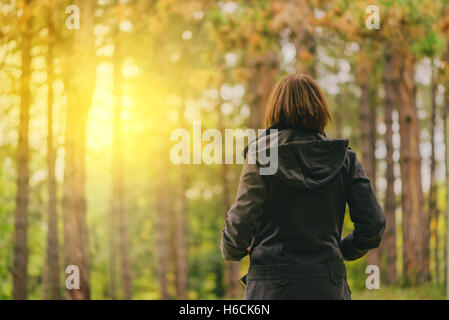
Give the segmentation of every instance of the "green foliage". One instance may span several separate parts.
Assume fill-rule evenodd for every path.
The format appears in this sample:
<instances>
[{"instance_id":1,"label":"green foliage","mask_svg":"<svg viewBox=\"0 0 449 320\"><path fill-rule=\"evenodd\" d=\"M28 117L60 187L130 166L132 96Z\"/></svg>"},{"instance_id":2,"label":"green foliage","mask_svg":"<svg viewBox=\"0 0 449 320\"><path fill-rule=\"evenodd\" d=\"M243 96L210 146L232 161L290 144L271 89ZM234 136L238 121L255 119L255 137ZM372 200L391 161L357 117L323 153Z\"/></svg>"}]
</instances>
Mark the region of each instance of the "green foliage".
<instances>
[{"instance_id":1,"label":"green foliage","mask_svg":"<svg viewBox=\"0 0 449 320\"><path fill-rule=\"evenodd\" d=\"M445 300L445 290L444 286L440 285L439 286L431 285L426 284L426 285L419 286L414 288L403 288L395 286L383 286L378 290L371 290L363 289L365 290L352 289L352 298L355 300Z\"/></svg>"},{"instance_id":2,"label":"green foliage","mask_svg":"<svg viewBox=\"0 0 449 320\"><path fill-rule=\"evenodd\" d=\"M432 57L444 51L446 47L446 41L444 37L440 34L434 32L430 32L422 39L414 44L413 49L417 53L425 56Z\"/></svg>"}]
</instances>

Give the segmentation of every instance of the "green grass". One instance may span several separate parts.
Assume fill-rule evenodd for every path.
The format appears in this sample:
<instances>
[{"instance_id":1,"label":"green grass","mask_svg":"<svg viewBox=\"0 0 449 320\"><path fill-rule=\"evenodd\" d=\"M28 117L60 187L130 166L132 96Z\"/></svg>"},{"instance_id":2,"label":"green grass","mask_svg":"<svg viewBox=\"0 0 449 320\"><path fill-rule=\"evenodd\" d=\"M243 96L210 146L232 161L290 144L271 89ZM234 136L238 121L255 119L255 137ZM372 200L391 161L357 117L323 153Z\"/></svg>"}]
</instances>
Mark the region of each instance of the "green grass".
<instances>
[{"instance_id":1,"label":"green grass","mask_svg":"<svg viewBox=\"0 0 449 320\"><path fill-rule=\"evenodd\" d=\"M443 285L433 285L427 284L416 287L410 288L404 288L396 286L381 286L381 288L377 290L373 290L363 289L352 290L352 299L355 300L441 300L445 299L445 289Z\"/></svg>"}]
</instances>

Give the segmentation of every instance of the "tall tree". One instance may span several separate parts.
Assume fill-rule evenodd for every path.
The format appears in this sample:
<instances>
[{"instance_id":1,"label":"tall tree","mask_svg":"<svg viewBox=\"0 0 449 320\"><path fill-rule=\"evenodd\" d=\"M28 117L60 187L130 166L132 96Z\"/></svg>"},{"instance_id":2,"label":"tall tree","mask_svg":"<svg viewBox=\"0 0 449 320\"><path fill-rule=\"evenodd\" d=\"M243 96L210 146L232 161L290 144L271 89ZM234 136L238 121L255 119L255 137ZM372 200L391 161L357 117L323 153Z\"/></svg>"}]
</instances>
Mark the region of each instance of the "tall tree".
<instances>
[{"instance_id":1,"label":"tall tree","mask_svg":"<svg viewBox=\"0 0 449 320\"><path fill-rule=\"evenodd\" d=\"M47 258L46 262L47 278L49 295L50 299L59 300L61 297L59 278L60 274L59 259L58 225L57 204L57 185L55 175L56 152L54 144L53 121L53 110L54 94L53 87L54 77L54 57L55 35L54 24L51 10L49 9L47 18L48 38L46 62L47 68L47 86L48 90L47 95L47 157L48 179L48 222L47 245Z\"/></svg>"},{"instance_id":2,"label":"tall tree","mask_svg":"<svg viewBox=\"0 0 449 320\"><path fill-rule=\"evenodd\" d=\"M446 298L449 299L449 91L445 89L443 112L443 126L444 134L445 156L445 175L446 197L446 224L445 259L445 263L444 282L446 285ZM448 77L447 70L449 70L449 44L444 55L445 67L446 72L445 76L446 86L447 86ZM449 12L449 5L444 12ZM449 33L445 36L449 37ZM449 20L447 26L449 27ZM449 28L446 29L448 32Z\"/></svg>"},{"instance_id":3,"label":"tall tree","mask_svg":"<svg viewBox=\"0 0 449 320\"><path fill-rule=\"evenodd\" d=\"M449 92L445 91L445 95L444 108L443 112L444 132L445 158L445 175L446 197L446 224L445 259L445 269L444 282L446 285L446 298L449 299L449 122ZM449 62L449 49L445 55L446 63L447 65Z\"/></svg>"},{"instance_id":4,"label":"tall tree","mask_svg":"<svg viewBox=\"0 0 449 320\"><path fill-rule=\"evenodd\" d=\"M115 35L114 62L114 123L113 146L113 162L112 166L113 174L113 209L115 212L114 216L118 219L118 229L120 249L121 274L123 293L124 299L132 299L132 282L131 269L129 257L129 246L127 220L125 205L123 150L123 137L121 116L122 108L121 102L122 96L122 66L123 56L121 44L119 41L120 28L119 19L114 30Z\"/></svg>"},{"instance_id":5,"label":"tall tree","mask_svg":"<svg viewBox=\"0 0 449 320\"><path fill-rule=\"evenodd\" d=\"M166 174L161 174L159 178L158 194L157 199L157 210L155 228L156 245L157 267L157 276L159 287L160 299L165 300L169 298L168 291L168 282L167 278L168 268L168 223L167 218L169 215L169 209L170 203L166 189L167 191L168 178Z\"/></svg>"},{"instance_id":6,"label":"tall tree","mask_svg":"<svg viewBox=\"0 0 449 320\"><path fill-rule=\"evenodd\" d=\"M156 260L157 264L156 269L156 275L159 287L159 295L160 299L165 300L169 299L169 284L168 280L169 266L169 258L170 249L169 245L171 241L172 251L175 280L174 278L176 293L177 297L179 294L178 288L179 266L178 268L179 255L183 248L178 248L179 240L179 235L175 235L178 231L179 215L185 204L182 197L185 196L186 186L184 185L185 181L182 177L182 171L187 168L179 168L178 180L183 182L178 184L178 192L174 192L179 196L179 207L174 207L172 196L170 193L171 189L169 174L168 174L170 166L167 159L168 149L165 144L160 144L158 148L160 162L158 166L158 171L165 174L159 174L157 185L157 201L155 223L155 238ZM159 133L169 141L169 135L168 128L164 128ZM163 113L159 119L167 114ZM175 233L172 238L171 231ZM182 164L179 166L186 166Z\"/></svg>"},{"instance_id":7,"label":"tall tree","mask_svg":"<svg viewBox=\"0 0 449 320\"><path fill-rule=\"evenodd\" d=\"M423 208L423 200L421 172L421 159L419 147L419 127L416 104L416 85L414 79L414 72L415 58L412 53L404 49L404 45L397 44L393 46L393 64L395 72L395 83L397 83L397 102L399 114L400 135L401 139L400 152L400 160L402 191L402 208L403 216L402 220L403 234L403 273L405 281L410 284L415 284L424 281L423 264L425 258L425 254L423 244L424 233L423 226L424 221Z\"/></svg>"},{"instance_id":8,"label":"tall tree","mask_svg":"<svg viewBox=\"0 0 449 320\"><path fill-rule=\"evenodd\" d=\"M265 112L271 90L274 86L279 70L279 58L277 52L270 50L259 54L249 55L246 63L249 69L251 75L248 81L248 97L250 109L249 127L256 130L264 127L264 120Z\"/></svg>"},{"instance_id":9,"label":"tall tree","mask_svg":"<svg viewBox=\"0 0 449 320\"><path fill-rule=\"evenodd\" d=\"M176 194L179 193L179 202L178 207L175 208L171 205L167 208L170 219L170 244L173 263L174 277L173 281L176 294L176 299L188 299L188 271L187 248L187 209L188 202L185 193L187 187L188 181L186 168L179 167L177 171L179 174L179 181L180 183L178 191L174 190L170 182L167 186L167 195L172 193Z\"/></svg>"},{"instance_id":10,"label":"tall tree","mask_svg":"<svg viewBox=\"0 0 449 320\"><path fill-rule=\"evenodd\" d=\"M117 233L117 224L116 203L115 194L116 192L114 183L112 187L111 198L111 206L109 220L109 253L108 286L108 297L113 300L115 300L117 296L116 279L117 249L117 239L116 241ZM112 176L115 177L114 170L112 172ZM114 158L112 162L115 162ZM115 111L114 116L115 118Z\"/></svg>"},{"instance_id":11,"label":"tall tree","mask_svg":"<svg viewBox=\"0 0 449 320\"><path fill-rule=\"evenodd\" d=\"M321 2L321 6L326 1L318 1L314 0L310 1L301 0L297 1L285 0L279 0L272 3L271 8L274 12L274 16L271 24L279 33L288 29L289 31L289 37L296 50L296 55L295 68L297 73L306 73L313 77L316 77L316 54L317 46L315 30L316 17L315 19L314 9L318 8Z\"/></svg>"},{"instance_id":12,"label":"tall tree","mask_svg":"<svg viewBox=\"0 0 449 320\"><path fill-rule=\"evenodd\" d=\"M242 291L238 281L239 277L239 262L233 261L226 262L227 268L227 272L226 276L227 282L227 286L226 297L229 299L233 299L241 297ZM223 190L222 199L223 207L226 208L225 211L226 213L228 208L229 209L231 204L230 197L230 189L228 179L229 165L223 164L221 172L221 182Z\"/></svg>"},{"instance_id":13,"label":"tall tree","mask_svg":"<svg viewBox=\"0 0 449 320\"><path fill-rule=\"evenodd\" d=\"M66 299L89 299L90 295L89 284L89 259L87 237L85 185L86 175L85 164L86 142L86 130L88 114L92 99L95 85L95 46L93 33L95 2L90 0L78 0L73 3L80 9L80 30L75 29L71 31L71 46L68 51L68 60L65 66L64 75L67 92L65 147L66 157L65 161L63 206L64 210L64 240L65 262L66 266L73 265L79 268L80 274L80 290L66 288Z\"/></svg>"},{"instance_id":14,"label":"tall tree","mask_svg":"<svg viewBox=\"0 0 449 320\"><path fill-rule=\"evenodd\" d=\"M238 261L229 261L225 262L226 266L226 279L227 285L226 298L233 299L241 297L242 293L240 285L238 281L239 277L239 267L240 265ZM225 163L225 145L222 141L222 155L221 153L222 159L220 177L222 189L222 207L226 217L228 209L230 208L232 203L230 191L230 184L228 178L230 165ZM218 128L220 131L223 138L225 135L225 130L224 119L223 115L221 111L221 102L217 106L216 111L218 115Z\"/></svg>"},{"instance_id":15,"label":"tall tree","mask_svg":"<svg viewBox=\"0 0 449 320\"><path fill-rule=\"evenodd\" d=\"M444 124L444 133L445 155L445 174L446 196L446 230L445 253L445 271L444 282L446 285L446 299L449 299L449 146L449 115L449 101L448 92L445 95L445 101L443 118Z\"/></svg>"},{"instance_id":16,"label":"tall tree","mask_svg":"<svg viewBox=\"0 0 449 320\"><path fill-rule=\"evenodd\" d=\"M386 186L384 202L384 209L387 221L386 229L383 242L383 253L386 257L386 279L387 283L391 284L395 282L397 277L396 264L397 259L396 238L396 221L395 217L396 205L395 193L394 188L395 180L393 152L394 152L393 139L393 114L395 98L395 94L392 70L392 58L391 54L388 50L385 56L384 76L383 78L385 93L385 98L384 102L385 106L385 120L386 130L385 134L386 154L385 160L386 162Z\"/></svg>"},{"instance_id":17,"label":"tall tree","mask_svg":"<svg viewBox=\"0 0 449 320\"><path fill-rule=\"evenodd\" d=\"M173 263L174 277L174 283L176 299L188 299L188 234L188 200L186 196L186 192L188 188L189 179L188 174L188 169L186 164L180 164L176 171L177 175L177 189L173 188L167 178L161 179L166 191L167 196L172 190L178 199L177 206L173 206L171 197L166 197L165 216L170 216L170 238ZM185 124L181 115L181 128ZM169 165L169 168L173 169L173 165ZM164 217L165 223L169 224ZM165 170L168 170L164 164ZM163 236L168 238L168 235Z\"/></svg>"},{"instance_id":18,"label":"tall tree","mask_svg":"<svg viewBox=\"0 0 449 320\"><path fill-rule=\"evenodd\" d=\"M436 95L437 83L435 65L434 60L438 53L443 47L444 40L440 42L440 38L432 28L425 28L425 35L417 44L418 52L422 54L430 59L430 130L430 142L431 146L430 165L430 184L427 202L428 202L427 210L423 218L423 248L425 256L423 263L423 276L426 280L430 280L431 276L430 271L430 248L431 234L436 241L438 238L438 228L436 224L432 224L431 222L437 222L438 209L437 206L437 188L435 178L436 165L435 152L435 136L437 112L436 101ZM435 255L436 261L438 263L438 254ZM435 246L437 247L437 243L435 240ZM436 226L432 229L432 225Z\"/></svg>"},{"instance_id":19,"label":"tall tree","mask_svg":"<svg viewBox=\"0 0 449 320\"><path fill-rule=\"evenodd\" d=\"M417 59L426 53L427 41L428 35L432 33L432 26L435 21L435 8L432 2L420 2L420 12L424 13L417 16L415 3L407 1L400 6L388 1L382 1L385 17L381 33L391 49L392 59L393 78L399 119L400 151L400 165L402 192L402 215L403 271L404 283L414 285L425 282L429 277L429 259L426 233L429 227L427 213L423 208L424 200L422 186L420 144L420 127L417 106L417 86L415 82L415 64Z\"/></svg>"},{"instance_id":20,"label":"tall tree","mask_svg":"<svg viewBox=\"0 0 449 320\"><path fill-rule=\"evenodd\" d=\"M186 193L188 186L188 173L186 165L180 165L180 175L179 206L178 210L175 210L175 231L176 235L175 239L176 247L175 274L175 280L177 299L188 299L188 261L187 257L188 243L187 233L188 201L186 197Z\"/></svg>"},{"instance_id":21,"label":"tall tree","mask_svg":"<svg viewBox=\"0 0 449 320\"><path fill-rule=\"evenodd\" d=\"M426 225L426 232L424 241L424 250L428 256L430 253L430 237L431 233L430 229L431 225L431 220L433 219L435 223L435 227L433 233L435 241L435 276L438 283L439 279L439 273L438 248L438 227L437 223L438 219L437 198L436 173L435 144L435 132L437 111L436 102L436 87L437 85L435 77L434 64L434 60L432 57L431 62L431 94L430 131L431 154L430 159L431 162L430 167L430 183L428 197L428 211ZM425 272L428 278L430 275L430 269ZM429 263L425 265L429 268Z\"/></svg>"},{"instance_id":22,"label":"tall tree","mask_svg":"<svg viewBox=\"0 0 449 320\"><path fill-rule=\"evenodd\" d=\"M188 212L189 214L188 200L186 195L189 185L189 172L187 164L180 164L178 171L179 187L176 193L178 200L178 206L175 208L171 207L167 210L173 210L173 225L175 234L174 238L175 246L174 262L176 299L188 299L188 232ZM179 124L181 128L186 128L185 107L182 103L179 109Z\"/></svg>"},{"instance_id":23,"label":"tall tree","mask_svg":"<svg viewBox=\"0 0 449 320\"><path fill-rule=\"evenodd\" d=\"M31 58L32 25L31 21L32 17L30 8L31 4L30 0L24 1L24 14L19 25L21 33L21 68L22 72L20 80L20 94L21 98L20 107L20 115L19 130L17 150L17 191L14 230L14 251L13 274L13 299L27 299L27 276L28 254L27 240L29 192L29 145L28 140L31 97L30 83L31 73Z\"/></svg>"},{"instance_id":24,"label":"tall tree","mask_svg":"<svg viewBox=\"0 0 449 320\"><path fill-rule=\"evenodd\" d=\"M446 230L445 253L445 263L444 282L446 286L446 298L449 299L449 91L445 89L444 102L442 114L444 135L445 157L445 176L446 198L446 207L445 211L446 219ZM442 11L441 22L440 26L447 43L449 39L449 4L446 3ZM449 82L448 83L449 76L448 72L449 68L449 44L447 44L443 56L443 60L445 65L443 74L444 84L447 89L448 88Z\"/></svg>"},{"instance_id":25,"label":"tall tree","mask_svg":"<svg viewBox=\"0 0 449 320\"><path fill-rule=\"evenodd\" d=\"M373 66L372 66L365 51L360 51L358 58L358 68L357 72L358 76L358 81L360 86L361 92L360 112L359 116L360 120L362 156L362 161L365 171L370 179L374 190L376 186L376 159L375 155L376 139L376 117L372 102L374 98L373 95L373 88L371 88L369 75L373 73ZM367 261L368 265L375 265L380 267L380 251L377 249L373 249L368 252ZM367 46L366 45L365 50L372 49Z\"/></svg>"}]
</instances>

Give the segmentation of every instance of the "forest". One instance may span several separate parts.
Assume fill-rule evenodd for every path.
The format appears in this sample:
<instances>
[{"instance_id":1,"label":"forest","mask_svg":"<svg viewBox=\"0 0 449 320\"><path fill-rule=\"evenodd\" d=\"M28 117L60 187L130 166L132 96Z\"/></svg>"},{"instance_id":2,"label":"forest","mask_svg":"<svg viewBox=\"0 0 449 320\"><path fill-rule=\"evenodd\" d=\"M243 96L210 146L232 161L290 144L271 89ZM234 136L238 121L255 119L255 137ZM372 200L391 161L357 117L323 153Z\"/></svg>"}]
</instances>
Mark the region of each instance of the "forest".
<instances>
[{"instance_id":1,"label":"forest","mask_svg":"<svg viewBox=\"0 0 449 320\"><path fill-rule=\"evenodd\" d=\"M240 262L224 262L220 252L220 236L227 210L233 202L242 165L238 163L212 164L176 164L170 158L173 131L181 128L193 133L195 122L205 129L264 129L263 119L269 94L278 80L286 74L307 73L321 85L331 110L332 124L325 129L328 137L348 138L371 180L387 218L387 227L380 247L359 260L346 263L353 299L446 299L447 276L449 156L449 0L219 0L0 0L0 299L243 299L243 288L237 280L246 273L249 263L248 256ZM380 267L380 289L366 289L367 265ZM73 265L79 269L79 289L74 290L67 285ZM344 235L354 228L346 212Z\"/></svg>"}]
</instances>

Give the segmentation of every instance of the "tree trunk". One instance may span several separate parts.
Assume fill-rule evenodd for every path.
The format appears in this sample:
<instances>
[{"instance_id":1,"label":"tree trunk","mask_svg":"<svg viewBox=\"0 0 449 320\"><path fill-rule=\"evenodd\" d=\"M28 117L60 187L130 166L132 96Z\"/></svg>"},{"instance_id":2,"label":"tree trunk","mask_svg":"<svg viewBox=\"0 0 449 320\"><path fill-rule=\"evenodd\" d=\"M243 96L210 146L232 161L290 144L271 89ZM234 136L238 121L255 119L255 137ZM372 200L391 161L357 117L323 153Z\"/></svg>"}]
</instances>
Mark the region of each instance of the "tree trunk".
<instances>
[{"instance_id":1,"label":"tree trunk","mask_svg":"<svg viewBox=\"0 0 449 320\"><path fill-rule=\"evenodd\" d=\"M115 186L114 183L112 187L111 204L111 208L109 220L109 272L108 295L111 300L116 300L116 271L117 255L116 250L117 246L116 235L118 230L117 225L116 203L115 198ZM114 170L112 170L112 175L114 178Z\"/></svg>"},{"instance_id":2,"label":"tree trunk","mask_svg":"<svg viewBox=\"0 0 449 320\"><path fill-rule=\"evenodd\" d=\"M113 181L113 195L112 199L113 203L113 211L111 219L115 218L118 225L118 230L119 240L121 275L123 294L123 298L127 300L132 299L132 280L130 263L129 258L129 245L125 204L123 165L123 137L121 117L122 75L121 77L122 57L120 48L120 44L116 42L115 46L113 59L114 63L114 112L113 157L112 161ZM115 27L115 38L118 42L119 30L118 23ZM111 239L111 245L113 245L115 240ZM115 271L115 265L111 270ZM113 257L110 258L112 263ZM115 252L110 253L115 255Z\"/></svg>"},{"instance_id":3,"label":"tree trunk","mask_svg":"<svg viewBox=\"0 0 449 320\"><path fill-rule=\"evenodd\" d=\"M187 199L185 196L185 192L187 189L188 180L186 167L179 167L179 179L180 183L179 194L179 208L173 208L173 206L169 206L170 226L170 248L172 256L174 277L173 282L176 293L176 299L188 299L188 273L187 250L187 223L186 218L187 212ZM172 186L167 186L167 194L171 194Z\"/></svg>"},{"instance_id":4,"label":"tree trunk","mask_svg":"<svg viewBox=\"0 0 449 320\"><path fill-rule=\"evenodd\" d=\"M85 173L86 129L88 114L95 86L95 48L93 32L94 22L94 12L95 2L90 0L79 0L74 2L80 9L80 20L83 27L73 32L72 47L70 51L70 58L65 70L65 80L67 91L66 133L65 148L66 154L64 180L64 197L63 201L64 215L64 238L65 260L66 266L73 265L78 266L80 273L80 289L66 289L66 299L89 299L89 263L87 237L85 188Z\"/></svg>"},{"instance_id":5,"label":"tree trunk","mask_svg":"<svg viewBox=\"0 0 449 320\"><path fill-rule=\"evenodd\" d=\"M179 174L177 191L176 193L179 201L177 207L172 206L173 199L168 199L170 206L168 209L168 216L171 216L171 233L172 251L174 275L174 283L176 295L176 299L188 299L188 275L189 271L188 260L188 214L189 210L188 205L188 200L186 196L186 192L189 184L188 167L186 164L179 164L177 172ZM179 125L181 128L186 126L185 119L182 115L179 120ZM179 111L180 115L184 113L184 107L180 107Z\"/></svg>"},{"instance_id":6,"label":"tree trunk","mask_svg":"<svg viewBox=\"0 0 449 320\"><path fill-rule=\"evenodd\" d=\"M292 42L296 49L296 63L295 68L297 73L304 73L309 75L314 79L316 75L316 49L317 47L316 38L313 32L313 27L310 22L312 16L314 18L313 5L309 2L311 1L302 0L298 1L288 1L290 6L289 9L295 13L291 15L295 18L289 21L289 26L293 32L293 37Z\"/></svg>"},{"instance_id":7,"label":"tree trunk","mask_svg":"<svg viewBox=\"0 0 449 320\"><path fill-rule=\"evenodd\" d=\"M397 70L395 74L398 86L398 104L401 143L400 148L400 159L402 190L402 210L403 248L403 272L404 278L407 284L414 285L423 282L424 278L424 272L425 257L423 245L424 234L423 231L423 197L421 181L421 160L419 146L419 127L416 104L416 88L414 80L414 57L409 53L402 53L398 47L394 57L394 65Z\"/></svg>"},{"instance_id":8,"label":"tree trunk","mask_svg":"<svg viewBox=\"0 0 449 320\"><path fill-rule=\"evenodd\" d=\"M425 279L430 280L429 260L430 252L430 236L431 232L430 228L430 224L432 217L436 222L437 208L437 189L435 181L436 162L435 155L435 137L436 107L436 103L435 99L436 91L436 86L433 62L433 58L431 61L431 112L430 119L431 153L430 162L431 160L430 171L430 184L428 198L428 212L425 218L424 231L424 240L423 247L427 262L423 266L424 270L423 271ZM437 227L434 228L434 236L436 236L438 232Z\"/></svg>"},{"instance_id":9,"label":"tree trunk","mask_svg":"<svg viewBox=\"0 0 449 320\"><path fill-rule=\"evenodd\" d=\"M239 282L238 283L239 277L239 262L235 261L229 261L231 262L226 262L227 266L227 290L226 297L229 299L238 298L242 296L242 291ZM223 197L222 201L226 213L230 206L229 184L227 180L228 169L226 164L222 164L222 177Z\"/></svg>"},{"instance_id":10,"label":"tree trunk","mask_svg":"<svg viewBox=\"0 0 449 320\"><path fill-rule=\"evenodd\" d=\"M440 270L440 263L439 252L440 248L439 241L439 209L437 208L436 207L434 219L435 228L434 235L435 239L434 250L435 270L435 277L437 284L439 284L441 279Z\"/></svg>"},{"instance_id":11,"label":"tree trunk","mask_svg":"<svg viewBox=\"0 0 449 320\"><path fill-rule=\"evenodd\" d=\"M296 68L296 72L306 74L314 78L316 77L316 42L313 33L307 32L304 35L304 39L301 39L301 41L294 41L298 57L297 56ZM306 55L307 59L300 59Z\"/></svg>"},{"instance_id":12,"label":"tree trunk","mask_svg":"<svg viewBox=\"0 0 449 320\"><path fill-rule=\"evenodd\" d=\"M235 261L229 261L231 262L226 262L227 266L227 289L226 298L229 299L241 298L242 294L242 290L240 285L238 281L239 279L239 262ZM223 163L222 168L221 176L222 184L223 196L222 201L225 212L225 216L231 205L230 198L230 192L229 183L227 178L228 174L228 165Z\"/></svg>"},{"instance_id":13,"label":"tree trunk","mask_svg":"<svg viewBox=\"0 0 449 320\"><path fill-rule=\"evenodd\" d=\"M240 285L238 281L239 279L239 269L240 263L236 261L230 261L226 262L227 266L227 288L226 297L229 299L233 299L241 297L242 291ZM230 195L229 194L229 184L227 180L228 170L226 164L222 164L222 176L223 198L223 207L226 208L225 213L229 209L231 204L229 200Z\"/></svg>"},{"instance_id":14,"label":"tree trunk","mask_svg":"<svg viewBox=\"0 0 449 320\"><path fill-rule=\"evenodd\" d=\"M172 200L168 198L167 216L170 217L169 234L170 249L173 263L173 269L174 275L173 282L176 294L176 299L188 299L188 265L187 252L188 248L187 225L188 203L185 194L188 187L188 174L186 165L181 164L179 167L179 188L178 192L179 198L179 205L176 209L171 205ZM166 193L170 196L172 188L170 185L166 185Z\"/></svg>"},{"instance_id":15,"label":"tree trunk","mask_svg":"<svg viewBox=\"0 0 449 320\"><path fill-rule=\"evenodd\" d=\"M159 285L160 299L164 300L168 300L168 283L167 279L168 263L168 225L167 221L169 201L167 197L167 175L163 173L160 177L160 181L158 199L156 222L155 226L156 242L157 266L157 277Z\"/></svg>"},{"instance_id":16,"label":"tree trunk","mask_svg":"<svg viewBox=\"0 0 449 320\"><path fill-rule=\"evenodd\" d=\"M449 299L449 127L448 123L449 119L449 92L445 92L445 98L443 114L444 132L445 158L445 175L446 197L446 230L445 253L445 263L444 282L446 286L446 298ZM449 50L446 54L446 60L449 64Z\"/></svg>"},{"instance_id":17,"label":"tree trunk","mask_svg":"<svg viewBox=\"0 0 449 320\"><path fill-rule=\"evenodd\" d=\"M48 88L47 97L47 153L48 179L48 193L49 197L48 212L47 254L46 269L47 274L46 279L48 282L47 288L49 291L51 299L56 300L61 299L60 285L59 280L60 273L59 262L58 222L57 211L57 199L56 190L57 186L55 176L56 151L54 146L53 121L53 102L54 98L53 87L54 76L53 65L53 35L54 29L51 21L49 17L48 29L49 29L48 39L47 64L47 84Z\"/></svg>"},{"instance_id":18,"label":"tree trunk","mask_svg":"<svg viewBox=\"0 0 449 320\"><path fill-rule=\"evenodd\" d=\"M396 240L396 221L395 217L396 205L396 201L394 188L395 180L393 154L394 150L393 141L393 120L392 116L393 112L395 97L392 69L392 58L390 54L387 54L385 61L384 81L385 95L385 121L386 127L385 140L387 153L386 154L386 188L384 209L387 221L386 229L383 242L383 252L386 256L386 280L389 285L395 282L397 277L396 264L397 259Z\"/></svg>"},{"instance_id":19,"label":"tree trunk","mask_svg":"<svg viewBox=\"0 0 449 320\"><path fill-rule=\"evenodd\" d=\"M264 127L264 122L265 112L271 91L274 86L279 69L278 62L278 57L276 52L270 51L259 57L252 58L248 63L250 65L251 75L248 85L248 96L250 103L250 113L249 126L256 130Z\"/></svg>"},{"instance_id":20,"label":"tree trunk","mask_svg":"<svg viewBox=\"0 0 449 320\"><path fill-rule=\"evenodd\" d=\"M174 209L172 205L168 208L169 226L168 228L169 232L169 249L171 254L170 258L172 262L171 267L173 268L168 272L172 272L174 275L168 285L168 286L172 286L175 290L176 295L175 298L179 299L179 295L176 289L177 283L177 265L176 267L178 257L177 240L177 210ZM170 181L167 186L167 194L173 194L173 189ZM170 171L173 171L173 166L171 166Z\"/></svg>"},{"instance_id":21,"label":"tree trunk","mask_svg":"<svg viewBox=\"0 0 449 320\"><path fill-rule=\"evenodd\" d=\"M264 119L267 106L271 92L275 84L277 76L279 72L279 59L278 54L274 51L268 51L258 57L251 57L247 63L250 67L251 73L251 77L248 83L248 98L250 102L250 110L249 127L257 131L257 130L265 127ZM227 291L226 296L228 299L241 297L242 291L239 282L239 262L227 262ZM222 201L225 212L230 208L231 204L230 188L228 178L229 167L223 161L221 174L223 193ZM224 137L224 133L223 116L218 108L220 131ZM226 150L223 146L222 150Z\"/></svg>"},{"instance_id":22,"label":"tree trunk","mask_svg":"<svg viewBox=\"0 0 449 320\"><path fill-rule=\"evenodd\" d=\"M444 283L446 287L446 299L449 299L449 123L448 125L449 117L449 93L446 89L443 113L444 142L445 148L445 175L446 197L446 233L445 250L444 279ZM449 63L449 47L448 47L444 56L446 63L446 67Z\"/></svg>"},{"instance_id":23,"label":"tree trunk","mask_svg":"<svg viewBox=\"0 0 449 320\"><path fill-rule=\"evenodd\" d=\"M363 165L368 176L370 178L373 189L375 189L376 183L376 162L375 153L376 135L375 116L373 108L371 106L371 91L369 85L369 81L367 76L364 76L361 85L361 104L360 117L361 131L362 155ZM367 264L370 265L375 265L380 267L380 250L376 249L368 251Z\"/></svg>"},{"instance_id":24,"label":"tree trunk","mask_svg":"<svg viewBox=\"0 0 449 320\"><path fill-rule=\"evenodd\" d=\"M31 40L30 29L31 25L29 16L25 16L25 23L27 23L22 36L21 49L22 53L21 58L21 64L22 72L20 82L21 86L20 93L21 97L20 110L20 114L19 133L17 151L17 191L14 230L14 251L13 274L13 291L12 295L13 299L27 299L27 270L28 256L27 239L28 217L29 189L29 171L28 167L29 159L29 145L28 141L29 121L29 112L31 101L30 81L31 73ZM29 6L29 1L26 1L26 6Z\"/></svg>"},{"instance_id":25,"label":"tree trunk","mask_svg":"<svg viewBox=\"0 0 449 320\"><path fill-rule=\"evenodd\" d=\"M341 92L335 96L336 107L333 113L333 118L335 125L335 129L336 137L338 138L342 138L343 134L343 119L342 110L341 106L342 106L343 96ZM342 88L339 89L342 90Z\"/></svg>"},{"instance_id":26,"label":"tree trunk","mask_svg":"<svg viewBox=\"0 0 449 320\"><path fill-rule=\"evenodd\" d=\"M42 300L48 300L49 298L49 282L48 263L48 252L46 252L42 269Z\"/></svg>"},{"instance_id":27,"label":"tree trunk","mask_svg":"<svg viewBox=\"0 0 449 320\"><path fill-rule=\"evenodd\" d=\"M241 298L242 294L241 287L239 283L239 269L240 263L237 261L231 261L225 262L226 270L226 289L226 299L232 299ZM225 145L223 142L222 147L222 154L221 175L222 197L222 206L226 217L231 204L230 188L228 178L229 169L229 165L225 163ZM222 137L226 136L225 135L225 131L223 115L218 104L217 112L219 116L218 120L218 124Z\"/></svg>"},{"instance_id":28,"label":"tree trunk","mask_svg":"<svg viewBox=\"0 0 449 320\"><path fill-rule=\"evenodd\" d=\"M114 199L112 196L111 203L111 208L109 220L109 272L108 295L111 300L116 300L116 265L117 261L116 248L116 244L117 222L116 224L117 219L116 216Z\"/></svg>"},{"instance_id":29,"label":"tree trunk","mask_svg":"<svg viewBox=\"0 0 449 320\"><path fill-rule=\"evenodd\" d=\"M175 232L176 255L175 264L175 283L177 299L188 299L188 267L187 250L188 246L187 237L187 224L188 206L187 199L185 194L188 187L188 176L187 167L181 163L180 172L180 199L179 210L175 212L175 226L174 224Z\"/></svg>"}]
</instances>

